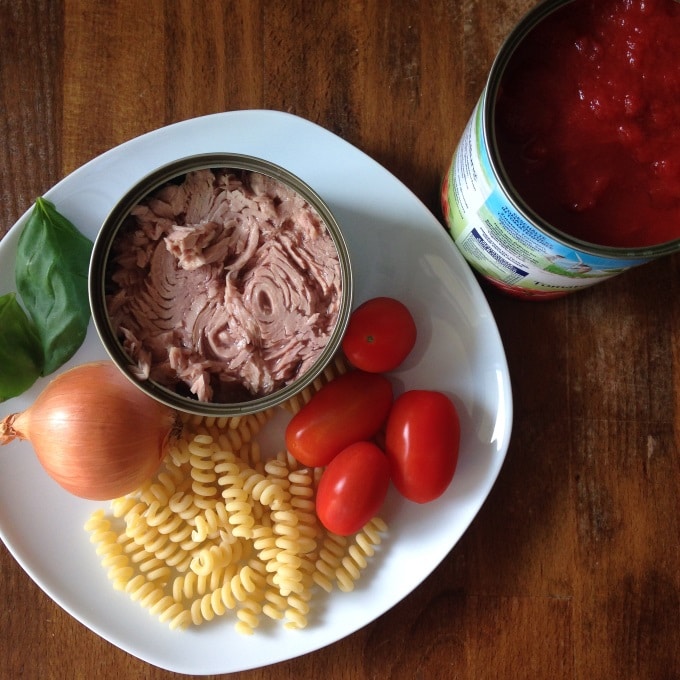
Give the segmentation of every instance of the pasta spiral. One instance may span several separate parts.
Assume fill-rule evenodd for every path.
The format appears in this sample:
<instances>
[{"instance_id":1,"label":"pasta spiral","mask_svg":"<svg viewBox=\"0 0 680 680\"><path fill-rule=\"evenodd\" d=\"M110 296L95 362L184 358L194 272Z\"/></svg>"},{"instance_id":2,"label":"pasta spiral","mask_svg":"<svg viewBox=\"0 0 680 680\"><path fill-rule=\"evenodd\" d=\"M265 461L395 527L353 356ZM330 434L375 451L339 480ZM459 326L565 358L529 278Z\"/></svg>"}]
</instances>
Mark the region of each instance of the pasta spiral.
<instances>
[{"instance_id":1,"label":"pasta spiral","mask_svg":"<svg viewBox=\"0 0 680 680\"><path fill-rule=\"evenodd\" d=\"M336 570L335 575L339 589L345 592L349 592L354 589L355 583L360 577L362 570L366 568L368 564L367 557L372 557L375 551L374 547L381 543L381 535L386 529L386 525L380 518L373 518L355 537L347 553L341 560L340 566Z\"/></svg>"}]
</instances>

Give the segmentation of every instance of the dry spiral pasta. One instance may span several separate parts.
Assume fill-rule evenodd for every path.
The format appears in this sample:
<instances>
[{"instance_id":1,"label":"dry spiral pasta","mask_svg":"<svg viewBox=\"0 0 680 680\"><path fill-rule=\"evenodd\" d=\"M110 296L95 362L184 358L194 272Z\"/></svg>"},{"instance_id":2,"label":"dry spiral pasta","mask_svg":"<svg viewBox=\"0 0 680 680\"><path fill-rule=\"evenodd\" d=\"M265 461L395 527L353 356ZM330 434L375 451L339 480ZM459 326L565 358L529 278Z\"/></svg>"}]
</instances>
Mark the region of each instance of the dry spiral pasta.
<instances>
[{"instance_id":1,"label":"dry spiral pasta","mask_svg":"<svg viewBox=\"0 0 680 680\"><path fill-rule=\"evenodd\" d=\"M190 473L192 480L192 491L200 507L210 507L209 499L214 499L217 492L216 479L217 479L212 458L212 451L213 438L209 435L198 434L189 444L189 454Z\"/></svg>"},{"instance_id":2,"label":"dry spiral pasta","mask_svg":"<svg viewBox=\"0 0 680 680\"><path fill-rule=\"evenodd\" d=\"M273 479L264 473L264 467L262 473L252 469L246 469L241 472L244 479L244 488L250 496L252 500L269 509L276 506L280 505L285 497L285 490L281 484L279 479Z\"/></svg>"},{"instance_id":3,"label":"dry spiral pasta","mask_svg":"<svg viewBox=\"0 0 680 680\"><path fill-rule=\"evenodd\" d=\"M211 418L182 414L182 435L172 443L159 472L135 492L111 501L109 512L95 510L84 525L113 586L175 630L232 615L237 632L251 636L263 619L280 622L288 629L306 628L316 588L330 592L336 585L342 592L351 590L379 546L387 525L376 517L352 538L337 536L324 529L315 513L315 496L321 470L304 468L285 450L268 457L263 456L257 436L273 416L273 409L256 414L229 418ZM320 387L348 369L339 357L306 389L283 406L288 412L295 413Z\"/></svg>"},{"instance_id":4,"label":"dry spiral pasta","mask_svg":"<svg viewBox=\"0 0 680 680\"><path fill-rule=\"evenodd\" d=\"M386 525L381 519L376 517L371 520L357 533L348 549L348 553L341 560L340 565L335 572L335 576L339 589L345 592L349 592L354 589L355 582L360 578L362 572L368 565L368 558L372 557L375 552L375 547L381 543L381 533L386 532Z\"/></svg>"},{"instance_id":5,"label":"dry spiral pasta","mask_svg":"<svg viewBox=\"0 0 680 680\"><path fill-rule=\"evenodd\" d=\"M336 534L328 533L325 537L317 558L314 571L312 576L315 583L329 593L333 590L337 568L340 568L342 558L346 554L347 538Z\"/></svg>"},{"instance_id":6,"label":"dry spiral pasta","mask_svg":"<svg viewBox=\"0 0 680 680\"><path fill-rule=\"evenodd\" d=\"M125 590L125 584L134 574L134 570L130 563L130 559L124 552L123 548L118 540L118 534L111 529L111 521L106 518L103 510L96 510L86 522L85 528L90 534L91 541L97 545L96 553L100 556L102 566L107 569L108 576L116 590Z\"/></svg>"}]
</instances>

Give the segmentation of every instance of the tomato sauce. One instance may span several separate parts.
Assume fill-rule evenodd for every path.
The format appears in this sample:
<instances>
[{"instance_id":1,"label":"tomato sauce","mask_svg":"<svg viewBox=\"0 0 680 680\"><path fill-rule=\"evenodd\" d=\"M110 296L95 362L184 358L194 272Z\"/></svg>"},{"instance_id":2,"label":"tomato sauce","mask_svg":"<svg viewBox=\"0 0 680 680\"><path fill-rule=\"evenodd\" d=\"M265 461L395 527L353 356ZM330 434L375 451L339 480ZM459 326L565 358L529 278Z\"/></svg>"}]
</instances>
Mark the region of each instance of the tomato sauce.
<instances>
[{"instance_id":1,"label":"tomato sauce","mask_svg":"<svg viewBox=\"0 0 680 680\"><path fill-rule=\"evenodd\" d=\"M643 247L680 238L680 4L674 0L575 0L554 12L532 30L515 51L502 78L495 110L495 129L500 160L515 191L535 213L553 227L589 243L618 247Z\"/></svg>"}]
</instances>

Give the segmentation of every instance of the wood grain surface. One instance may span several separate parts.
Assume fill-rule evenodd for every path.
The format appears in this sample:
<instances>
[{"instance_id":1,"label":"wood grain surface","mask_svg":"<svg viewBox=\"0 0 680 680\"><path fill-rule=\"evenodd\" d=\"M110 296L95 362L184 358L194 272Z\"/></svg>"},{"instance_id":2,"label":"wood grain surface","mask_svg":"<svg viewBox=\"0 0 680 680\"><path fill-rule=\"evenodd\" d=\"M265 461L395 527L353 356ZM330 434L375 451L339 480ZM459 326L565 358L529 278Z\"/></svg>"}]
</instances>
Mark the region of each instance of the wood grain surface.
<instances>
[{"instance_id":1,"label":"wood grain surface","mask_svg":"<svg viewBox=\"0 0 680 680\"><path fill-rule=\"evenodd\" d=\"M680 258L671 256L569 297L547 303L519 302L485 287L505 345L513 382L515 417L512 442L500 477L477 518L443 563L415 592L371 625L325 649L275 666L224 676L244 680L486 679L665 680L680 678L680 398L680 311L678 305ZM400 179L439 217L438 187L503 38L534 3L530 0L307 0L115 0L0 0L0 235L4 234L41 193L88 160L135 136L176 121L220 111L260 108L291 112L322 125L369 154ZM184 677L145 664L95 635L58 607L24 573L4 546L0 546L0 677L52 680L142 678L152 680Z\"/></svg>"}]
</instances>

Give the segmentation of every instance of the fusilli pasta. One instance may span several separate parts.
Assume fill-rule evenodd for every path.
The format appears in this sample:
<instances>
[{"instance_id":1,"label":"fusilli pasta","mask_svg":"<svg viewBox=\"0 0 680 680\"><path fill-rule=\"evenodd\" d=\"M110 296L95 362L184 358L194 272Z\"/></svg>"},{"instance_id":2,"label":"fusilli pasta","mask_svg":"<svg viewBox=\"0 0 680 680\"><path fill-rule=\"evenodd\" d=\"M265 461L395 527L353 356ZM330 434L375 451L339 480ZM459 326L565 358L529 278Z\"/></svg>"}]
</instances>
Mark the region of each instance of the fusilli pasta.
<instances>
[{"instance_id":1,"label":"fusilli pasta","mask_svg":"<svg viewBox=\"0 0 680 680\"><path fill-rule=\"evenodd\" d=\"M286 450L263 458L257 436L273 415L273 410L234 418L205 418L182 414L183 434L171 444L159 474L130 495L111 501L109 514L97 509L84 524L112 584L173 629L181 629L233 613L236 631L250 636L260 624L262 617L283 623L286 628L301 629L307 626L315 587L330 592L336 584L341 591L350 591L380 544L387 525L376 517L351 539L328 533L317 519L314 500L321 470L302 468ZM341 358L334 360L312 385L283 406L294 414L323 385L348 369Z\"/></svg>"}]
</instances>

